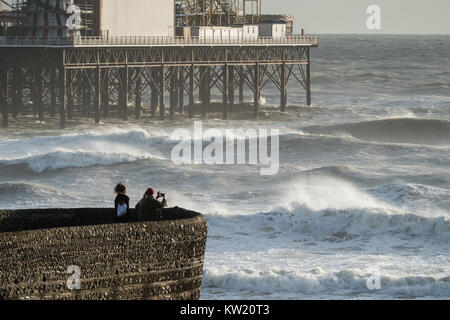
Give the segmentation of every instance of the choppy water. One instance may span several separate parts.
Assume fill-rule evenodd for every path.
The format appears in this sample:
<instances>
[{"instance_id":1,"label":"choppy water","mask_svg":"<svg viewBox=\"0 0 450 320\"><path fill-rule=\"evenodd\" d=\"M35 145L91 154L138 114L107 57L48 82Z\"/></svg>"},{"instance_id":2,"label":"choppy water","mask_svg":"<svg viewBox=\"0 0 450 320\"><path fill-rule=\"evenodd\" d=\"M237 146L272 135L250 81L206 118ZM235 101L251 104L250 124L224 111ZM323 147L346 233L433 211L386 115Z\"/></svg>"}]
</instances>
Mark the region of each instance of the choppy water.
<instances>
[{"instance_id":1,"label":"choppy water","mask_svg":"<svg viewBox=\"0 0 450 320\"><path fill-rule=\"evenodd\" d=\"M276 176L261 176L256 165L174 165L170 159L172 148L180 142L169 137L176 127L192 129L193 123L187 119L174 123L142 122L135 124L112 123L95 126L84 124L64 132L24 129L19 132L3 131L0 140L0 208L109 206L114 198L112 187L119 181L126 182L133 202L137 201L148 185L167 192L171 203L203 212L210 223L203 286L203 299L290 299L419 298L450 299L450 73L450 36L321 36L319 49L313 51L313 107L304 107L304 92L292 82L289 90L290 120L226 121L211 119L202 121L205 128L280 128L280 170ZM278 106L280 95L272 88L265 88L263 94L266 106ZM369 290L366 283L376 267L381 272L380 290Z\"/></svg>"}]
</instances>

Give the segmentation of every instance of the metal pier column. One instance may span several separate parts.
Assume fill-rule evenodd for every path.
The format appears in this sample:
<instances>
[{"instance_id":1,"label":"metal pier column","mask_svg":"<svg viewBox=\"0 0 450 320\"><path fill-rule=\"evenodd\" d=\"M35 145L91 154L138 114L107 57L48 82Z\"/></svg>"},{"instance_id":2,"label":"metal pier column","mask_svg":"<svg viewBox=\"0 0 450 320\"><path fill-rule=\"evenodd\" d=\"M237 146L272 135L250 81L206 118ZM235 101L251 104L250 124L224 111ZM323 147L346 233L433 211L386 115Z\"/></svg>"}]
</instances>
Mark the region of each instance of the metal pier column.
<instances>
[{"instance_id":1,"label":"metal pier column","mask_svg":"<svg viewBox=\"0 0 450 320\"><path fill-rule=\"evenodd\" d=\"M178 73L178 110L180 113L184 113L184 85L185 85L184 81L185 81L183 73L183 69L179 68Z\"/></svg>"},{"instance_id":2,"label":"metal pier column","mask_svg":"<svg viewBox=\"0 0 450 320\"><path fill-rule=\"evenodd\" d=\"M108 117L109 109L109 70L105 68L104 72L102 84L103 89L102 96L102 104L104 115L105 119L106 118Z\"/></svg>"},{"instance_id":3,"label":"metal pier column","mask_svg":"<svg viewBox=\"0 0 450 320\"><path fill-rule=\"evenodd\" d=\"M102 99L102 91L101 72L100 65L97 65L96 72L95 91L96 91L95 96L95 122L96 124L100 123L100 111Z\"/></svg>"},{"instance_id":4,"label":"metal pier column","mask_svg":"<svg viewBox=\"0 0 450 320\"><path fill-rule=\"evenodd\" d=\"M206 112L211 103L211 89L212 71L211 67L207 67L206 74L206 93L205 91L206 97Z\"/></svg>"},{"instance_id":5,"label":"metal pier column","mask_svg":"<svg viewBox=\"0 0 450 320\"><path fill-rule=\"evenodd\" d=\"M178 90L177 86L178 82L177 73L177 68L175 67L171 67L170 89L170 120L175 120L175 110L177 109L178 101Z\"/></svg>"},{"instance_id":6,"label":"metal pier column","mask_svg":"<svg viewBox=\"0 0 450 320\"><path fill-rule=\"evenodd\" d=\"M310 48L308 48L306 49L307 53L307 59L308 61L306 73L307 79L306 83L307 99L307 106L311 106L312 105L311 90L311 61Z\"/></svg>"},{"instance_id":7,"label":"metal pier column","mask_svg":"<svg viewBox=\"0 0 450 320\"><path fill-rule=\"evenodd\" d=\"M141 115L142 107L142 93L141 89L142 79L142 70L140 69L136 69L137 74L136 77L135 96L135 115L136 119L140 119Z\"/></svg>"},{"instance_id":8,"label":"metal pier column","mask_svg":"<svg viewBox=\"0 0 450 320\"><path fill-rule=\"evenodd\" d=\"M195 91L194 82L194 66L193 63L190 67L189 72L189 117L192 118L193 118L194 114L194 89Z\"/></svg>"},{"instance_id":9,"label":"metal pier column","mask_svg":"<svg viewBox=\"0 0 450 320\"><path fill-rule=\"evenodd\" d=\"M164 66L163 64L160 68L159 81L160 79L160 120L164 120L165 118L165 74Z\"/></svg>"},{"instance_id":10,"label":"metal pier column","mask_svg":"<svg viewBox=\"0 0 450 320\"><path fill-rule=\"evenodd\" d=\"M70 120L74 119L73 118L74 96L74 74L73 70L66 70L67 78L66 98L67 110L67 118ZM64 80L64 76L62 73L61 68L59 74L59 80L61 84ZM60 92L60 107L62 107L62 102L61 95L62 95Z\"/></svg>"},{"instance_id":11,"label":"metal pier column","mask_svg":"<svg viewBox=\"0 0 450 320\"><path fill-rule=\"evenodd\" d=\"M67 93L67 71L65 67L61 67L60 70L61 81L60 82L61 87L60 94L61 103L60 104L60 127L61 129L65 129L66 125L66 113Z\"/></svg>"},{"instance_id":12,"label":"metal pier column","mask_svg":"<svg viewBox=\"0 0 450 320\"><path fill-rule=\"evenodd\" d=\"M260 66L258 61L255 66L254 83L254 115L256 119L258 116L259 109L260 89Z\"/></svg>"},{"instance_id":13,"label":"metal pier column","mask_svg":"<svg viewBox=\"0 0 450 320\"><path fill-rule=\"evenodd\" d=\"M56 69L55 67L51 67L50 70L50 116L53 117L56 115L56 103L57 97L56 88L56 83L57 79L56 74Z\"/></svg>"},{"instance_id":14,"label":"metal pier column","mask_svg":"<svg viewBox=\"0 0 450 320\"><path fill-rule=\"evenodd\" d=\"M17 118L22 108L22 69L21 67L17 67L15 68L14 69L14 81L13 98L12 96L13 102L13 115L12 113L13 118Z\"/></svg>"},{"instance_id":15,"label":"metal pier column","mask_svg":"<svg viewBox=\"0 0 450 320\"><path fill-rule=\"evenodd\" d=\"M128 121L128 111L129 91L129 69L128 65L126 65L123 70L123 89L122 87L123 92L122 111L122 120L124 121Z\"/></svg>"},{"instance_id":16,"label":"metal pier column","mask_svg":"<svg viewBox=\"0 0 450 320\"><path fill-rule=\"evenodd\" d=\"M209 73L209 67L206 67L202 66L201 68L200 66L200 78L199 95L199 99L201 104L202 110L202 117L206 117L207 115L207 86L210 86L207 82L207 73Z\"/></svg>"},{"instance_id":17,"label":"metal pier column","mask_svg":"<svg viewBox=\"0 0 450 320\"><path fill-rule=\"evenodd\" d=\"M0 105L2 113L2 126L7 128L8 124L8 98L7 100L8 94L7 86L8 82L8 71L6 68L2 68L1 70L0 68Z\"/></svg>"},{"instance_id":18,"label":"metal pier column","mask_svg":"<svg viewBox=\"0 0 450 320\"><path fill-rule=\"evenodd\" d=\"M229 105L228 106L229 100L228 102L229 88L229 68L228 64L226 64L222 67L223 69L223 119L226 120L228 119Z\"/></svg>"},{"instance_id":19,"label":"metal pier column","mask_svg":"<svg viewBox=\"0 0 450 320\"><path fill-rule=\"evenodd\" d=\"M281 93L280 102L281 112L285 112L287 99L286 78L286 64L284 60L283 63L281 67L281 85L280 89Z\"/></svg>"},{"instance_id":20,"label":"metal pier column","mask_svg":"<svg viewBox=\"0 0 450 320\"><path fill-rule=\"evenodd\" d=\"M228 89L229 91L229 95L228 99L230 106L234 105L234 94L235 96L234 87L234 79L235 75L234 68L233 66L229 66L229 85ZM231 113L231 110L230 111Z\"/></svg>"},{"instance_id":21,"label":"metal pier column","mask_svg":"<svg viewBox=\"0 0 450 320\"><path fill-rule=\"evenodd\" d=\"M241 65L239 68L239 103L242 104L244 103L244 69Z\"/></svg>"},{"instance_id":22,"label":"metal pier column","mask_svg":"<svg viewBox=\"0 0 450 320\"><path fill-rule=\"evenodd\" d=\"M155 118L158 105L159 97L159 93L156 84L157 79L159 79L158 69L156 68L151 68L149 72L150 72L151 84L150 83L151 91L151 118Z\"/></svg>"},{"instance_id":23,"label":"metal pier column","mask_svg":"<svg viewBox=\"0 0 450 320\"><path fill-rule=\"evenodd\" d=\"M36 68L35 71L35 80L34 78L35 91L34 104L36 105L38 116L38 120L40 121L44 121L44 116L43 95L43 79L42 74L43 70L40 68Z\"/></svg>"}]
</instances>

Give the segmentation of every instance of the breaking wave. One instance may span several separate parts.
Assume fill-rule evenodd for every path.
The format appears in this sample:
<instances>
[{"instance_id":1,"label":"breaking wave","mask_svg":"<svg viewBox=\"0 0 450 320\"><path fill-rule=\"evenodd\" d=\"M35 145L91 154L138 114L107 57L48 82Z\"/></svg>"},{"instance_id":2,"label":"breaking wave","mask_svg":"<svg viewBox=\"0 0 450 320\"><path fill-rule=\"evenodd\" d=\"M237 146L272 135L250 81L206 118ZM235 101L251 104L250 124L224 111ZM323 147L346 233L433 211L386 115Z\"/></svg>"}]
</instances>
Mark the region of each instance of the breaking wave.
<instances>
[{"instance_id":1,"label":"breaking wave","mask_svg":"<svg viewBox=\"0 0 450 320\"><path fill-rule=\"evenodd\" d=\"M66 195L60 190L47 186L39 184L31 183L19 182L15 183L9 182L7 183L0 183L0 195L6 199L10 200L10 199L18 196L23 197L27 196L28 197L46 197L49 195L53 195L57 194Z\"/></svg>"},{"instance_id":2,"label":"breaking wave","mask_svg":"<svg viewBox=\"0 0 450 320\"><path fill-rule=\"evenodd\" d=\"M439 146L450 146L450 121L446 120L420 119L406 118L404 119L390 119L329 126L316 126L304 128L303 131L314 134L325 134L343 136L347 135L361 140L390 143L404 143L419 144Z\"/></svg>"},{"instance_id":3,"label":"breaking wave","mask_svg":"<svg viewBox=\"0 0 450 320\"><path fill-rule=\"evenodd\" d=\"M412 238L416 237L431 238L438 240L450 240L450 214L443 211L438 214L428 215L424 212L413 211L413 209L420 210L415 202L410 205L414 208L409 209L402 206L402 202L418 198L423 199L426 192L431 201L448 201L449 193L444 190L426 190L424 186L386 186L382 188L375 188L372 192L381 197L377 198L367 191L361 190L349 183L340 179L319 177L321 178L306 178L301 181L284 186L285 192L279 206L268 211L255 214L233 216L227 215L213 214L209 217L211 224L216 226L225 233L232 229L235 233L243 232L248 233L249 225L261 235L270 237L279 236L296 237L303 235L326 241L335 240L352 240L358 238L367 238L385 236ZM394 200L400 198L400 203Z\"/></svg>"},{"instance_id":4,"label":"breaking wave","mask_svg":"<svg viewBox=\"0 0 450 320\"><path fill-rule=\"evenodd\" d=\"M128 163L140 160L150 159L153 157L149 154L116 153L81 151L56 151L48 153L8 160L0 160L0 165L5 166L9 166L26 165L31 170L36 173L41 173L47 170L53 170L69 168L78 168L101 165L112 165L124 163Z\"/></svg>"},{"instance_id":5,"label":"breaking wave","mask_svg":"<svg viewBox=\"0 0 450 320\"><path fill-rule=\"evenodd\" d=\"M211 224L222 226L223 231L228 228L233 229L235 233L244 232L249 232L248 226L262 234L266 233L268 237L279 236L311 236L320 240L330 241L337 240L352 240L358 238L367 238L385 236L401 237L405 235L409 238L418 237L430 238L434 237L444 241L450 240L450 223L449 218L444 216L432 217L427 217L412 213L390 212L385 210L372 208L360 209L335 209L313 210L304 205L294 203L291 208L281 208L265 213L251 215L228 217L209 217Z\"/></svg>"},{"instance_id":6,"label":"breaking wave","mask_svg":"<svg viewBox=\"0 0 450 320\"><path fill-rule=\"evenodd\" d=\"M344 270L333 272L324 272L320 267L306 272L284 270L280 268L271 268L266 271L248 270L232 270L228 268L216 268L210 267L205 270L203 279L204 287L237 290L247 290L270 294L282 293L284 296L288 293L298 294L300 299L302 295L333 295L334 292L365 295L369 298L373 296L373 291L368 290L367 279L373 275L363 271L351 270ZM450 297L450 277L437 278L419 275L398 277L381 274L380 285L380 290L375 290L377 295L385 295L397 297Z\"/></svg>"},{"instance_id":7,"label":"breaking wave","mask_svg":"<svg viewBox=\"0 0 450 320\"><path fill-rule=\"evenodd\" d=\"M101 165L112 165L150 159L165 159L161 153L167 152L175 142L165 136L148 134L145 130L114 130L110 132L92 133L83 133L67 135L34 138L4 142L0 147L1 154L9 155L9 158L0 158L0 166L13 166L24 165L36 173L41 173L47 170L55 170L73 167L77 168ZM12 154L7 150L13 150Z\"/></svg>"}]
</instances>

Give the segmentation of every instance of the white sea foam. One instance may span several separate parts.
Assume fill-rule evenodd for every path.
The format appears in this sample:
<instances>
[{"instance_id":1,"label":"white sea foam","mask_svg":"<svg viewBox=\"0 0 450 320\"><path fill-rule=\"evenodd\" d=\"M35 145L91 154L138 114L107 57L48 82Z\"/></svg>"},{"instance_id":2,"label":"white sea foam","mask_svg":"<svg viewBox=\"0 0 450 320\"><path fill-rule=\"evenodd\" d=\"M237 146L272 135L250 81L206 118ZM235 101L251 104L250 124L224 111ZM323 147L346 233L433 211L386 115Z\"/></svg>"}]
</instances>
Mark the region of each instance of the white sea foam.
<instances>
[{"instance_id":1,"label":"white sea foam","mask_svg":"<svg viewBox=\"0 0 450 320\"><path fill-rule=\"evenodd\" d=\"M382 201L346 182L338 179L321 177L317 178L309 178L283 186L286 190L284 198L278 205L269 211L250 215L210 215L211 222L226 234L230 229L239 232L258 233L261 229L263 234L270 230L269 237L275 234L286 237L306 235L322 240L333 239L348 240L383 236L417 238L415 237L433 238L439 241L450 241L450 218L447 214L423 215L419 212L407 211Z\"/></svg>"},{"instance_id":2,"label":"white sea foam","mask_svg":"<svg viewBox=\"0 0 450 320\"><path fill-rule=\"evenodd\" d=\"M53 170L73 167L77 168L100 165L111 165L155 158L161 160L166 159L163 155L165 149L169 150L173 144L166 136L148 134L146 130L125 130L113 129L106 132L93 132L34 138L19 140L14 140L2 143L1 150L0 166L25 165L34 172L40 173L46 170Z\"/></svg>"},{"instance_id":3,"label":"white sea foam","mask_svg":"<svg viewBox=\"0 0 450 320\"><path fill-rule=\"evenodd\" d=\"M28 168L37 173L41 173L47 170L54 170L68 168L79 168L100 165L111 165L123 163L127 163L152 158L151 154L141 153L143 154L122 153L114 152L110 153L106 152L76 151L66 150L58 150L53 152L42 154L38 154L26 157L7 160L0 160L0 164L3 166L20 165L24 164L28 166Z\"/></svg>"},{"instance_id":4,"label":"white sea foam","mask_svg":"<svg viewBox=\"0 0 450 320\"><path fill-rule=\"evenodd\" d=\"M377 295L384 295L398 297L448 297L450 293L450 277L437 278L419 275L407 276L397 276L385 274L381 275L380 290L372 291L368 289L367 281L371 274L361 270L344 270L333 272L324 272L320 267L307 271L290 271L279 268L272 268L263 271L254 269L234 270L225 267L221 268L208 267L204 273L204 287L209 289L214 288L256 291L262 296L264 293L268 294L285 296L289 293L297 293L299 298L309 296L326 295L331 296L336 293L340 294L344 292L349 295L354 294L365 294L368 298Z\"/></svg>"}]
</instances>

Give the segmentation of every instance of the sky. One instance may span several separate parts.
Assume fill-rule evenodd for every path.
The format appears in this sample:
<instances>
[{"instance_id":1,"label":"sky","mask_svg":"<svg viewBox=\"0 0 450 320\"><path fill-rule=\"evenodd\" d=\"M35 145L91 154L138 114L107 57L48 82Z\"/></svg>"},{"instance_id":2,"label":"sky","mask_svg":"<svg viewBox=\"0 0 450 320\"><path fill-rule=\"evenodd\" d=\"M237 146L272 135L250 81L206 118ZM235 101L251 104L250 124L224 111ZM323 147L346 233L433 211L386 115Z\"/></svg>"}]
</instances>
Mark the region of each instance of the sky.
<instances>
[{"instance_id":1,"label":"sky","mask_svg":"<svg viewBox=\"0 0 450 320\"><path fill-rule=\"evenodd\" d=\"M341 34L450 34L450 0L262 0L262 13L289 13L295 16L294 32L299 33L302 27L310 34L330 33ZM370 5L376 5L380 8L381 30L371 30L366 26L369 15L365 12Z\"/></svg>"},{"instance_id":2,"label":"sky","mask_svg":"<svg viewBox=\"0 0 450 320\"><path fill-rule=\"evenodd\" d=\"M450 0L262 0L263 13L286 13L295 15L294 33L300 33L303 27L307 33L314 34L328 33L341 34L413 34L450 34ZM377 5L380 9L380 30L371 30L366 26L369 15L365 12L370 5Z\"/></svg>"}]
</instances>

